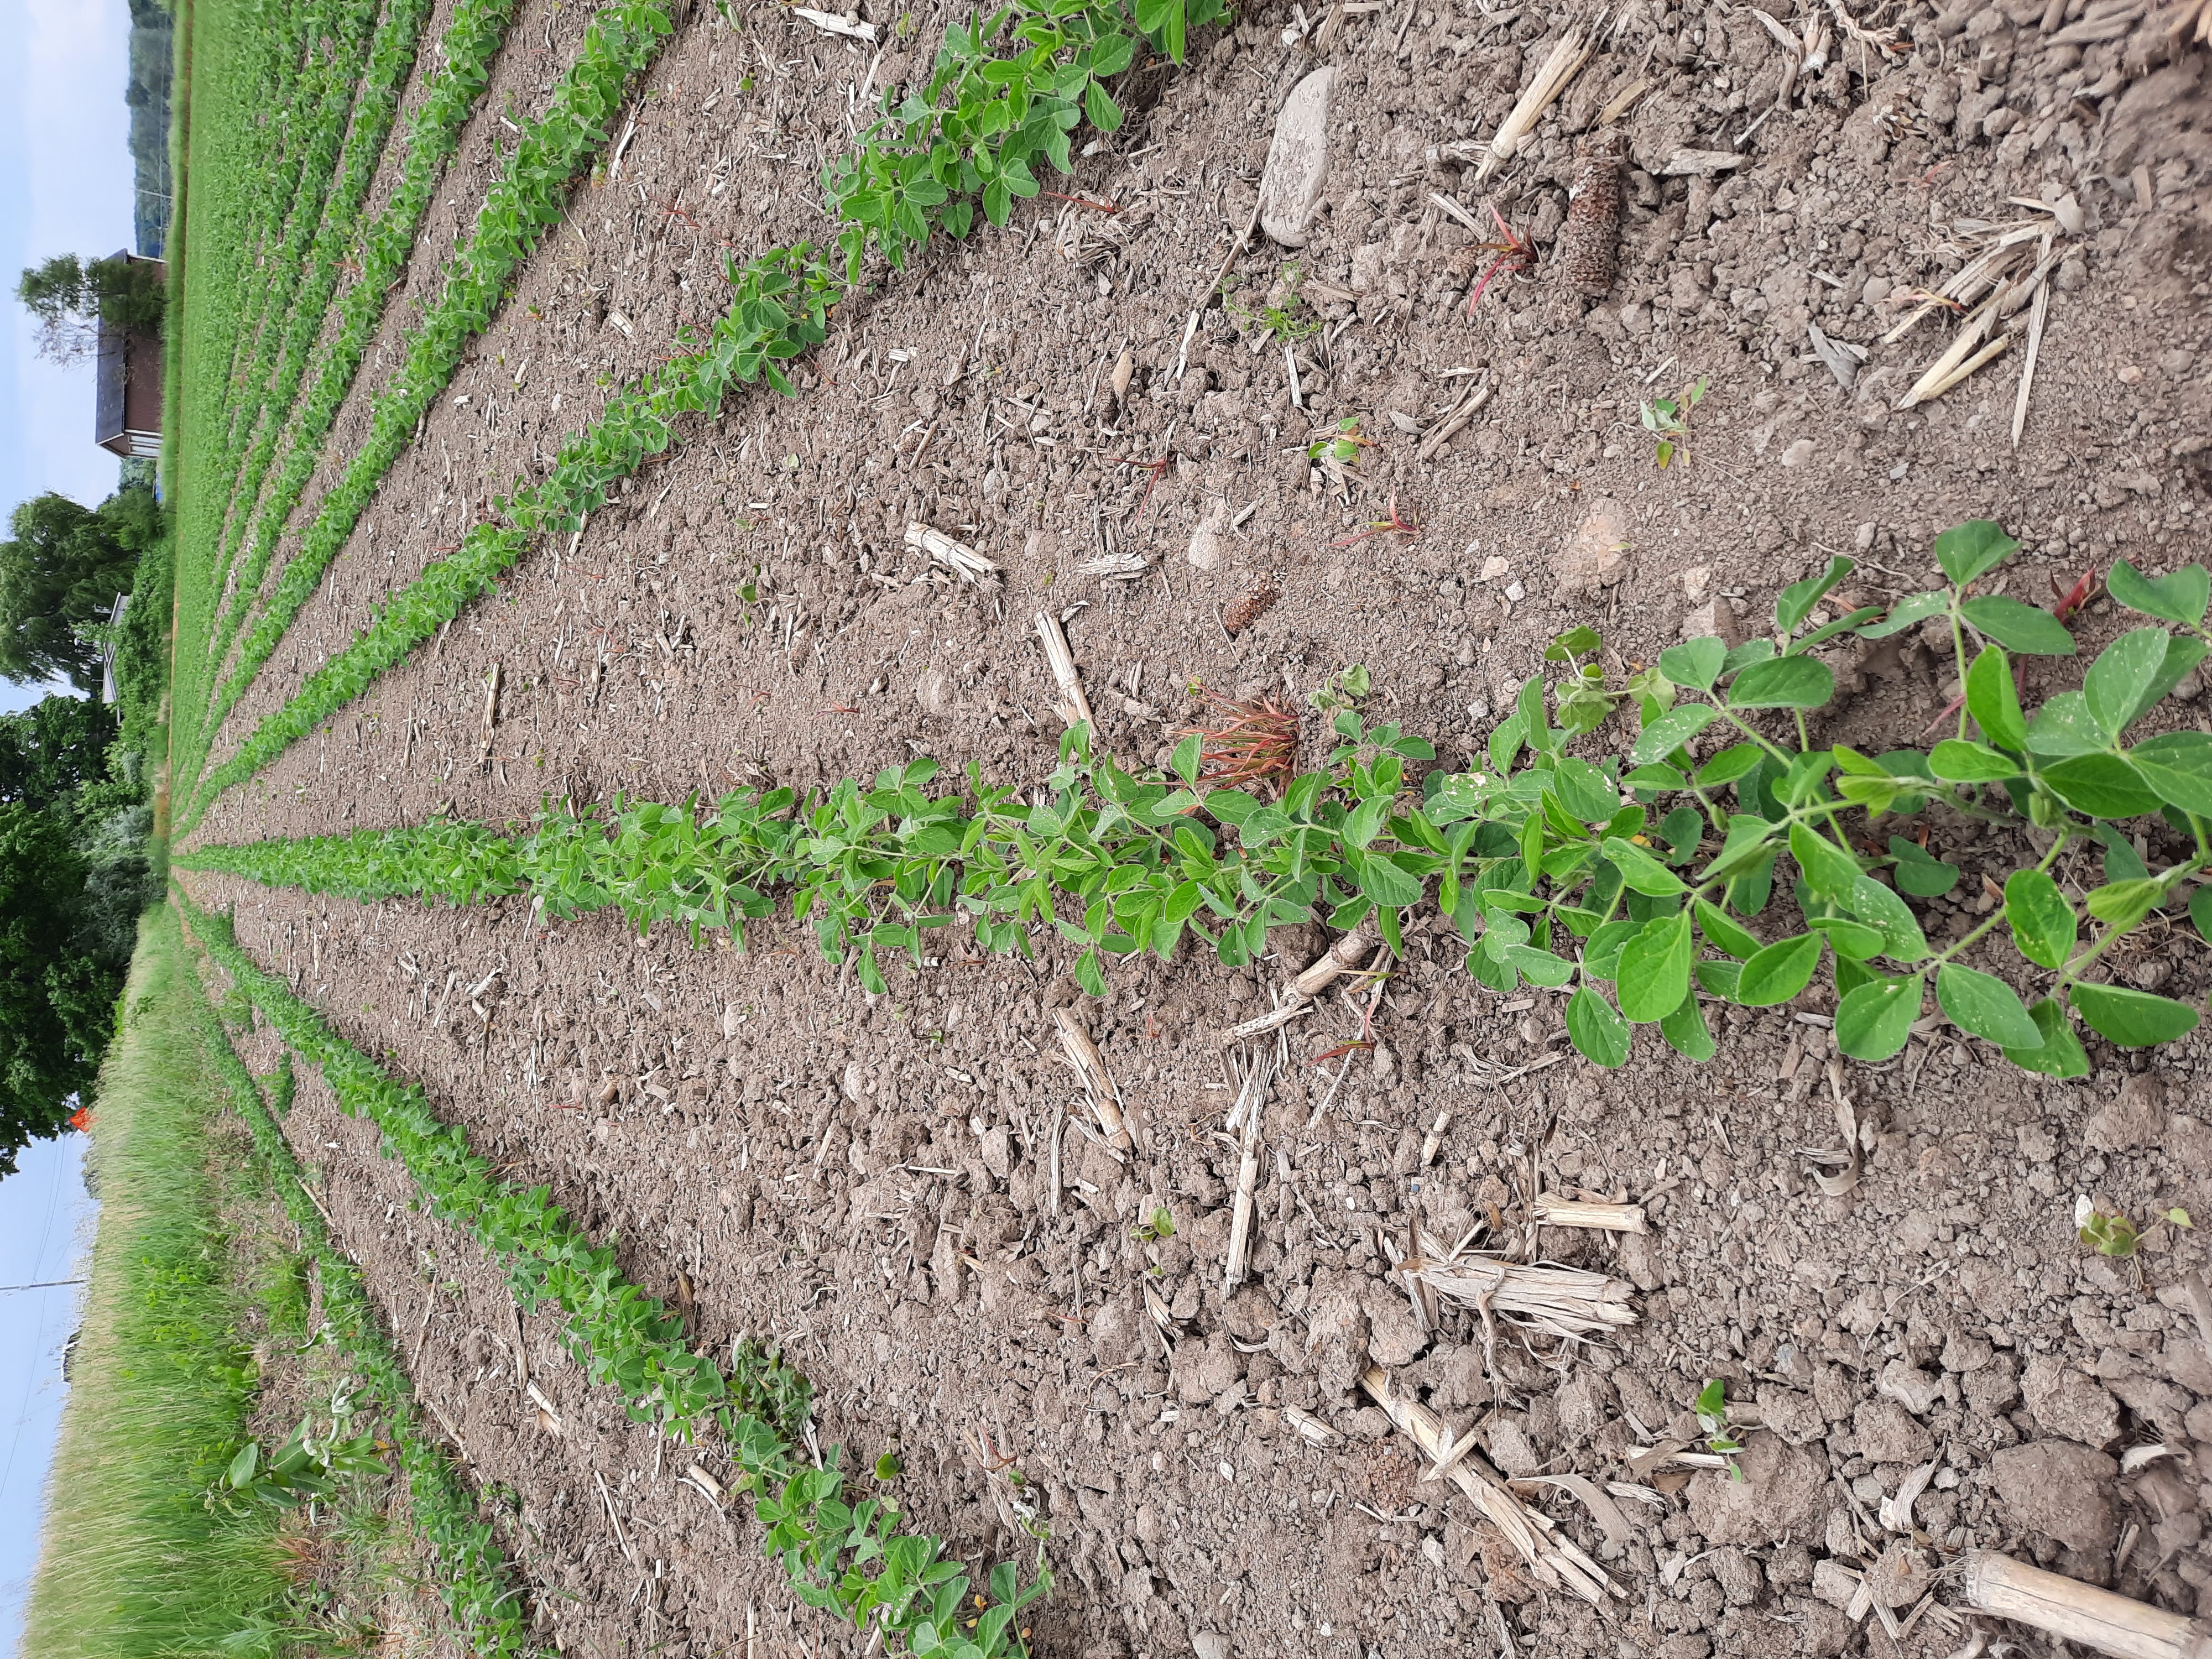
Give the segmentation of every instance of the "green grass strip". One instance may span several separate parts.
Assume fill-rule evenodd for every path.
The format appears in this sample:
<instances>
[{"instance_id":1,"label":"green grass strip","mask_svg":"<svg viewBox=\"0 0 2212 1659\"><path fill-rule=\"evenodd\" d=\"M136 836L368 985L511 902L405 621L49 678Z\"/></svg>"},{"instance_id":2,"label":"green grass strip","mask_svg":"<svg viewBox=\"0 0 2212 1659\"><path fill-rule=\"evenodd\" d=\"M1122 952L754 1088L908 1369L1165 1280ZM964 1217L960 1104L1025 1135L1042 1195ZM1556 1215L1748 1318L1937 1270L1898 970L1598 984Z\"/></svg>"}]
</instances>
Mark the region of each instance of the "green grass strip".
<instances>
[{"instance_id":1,"label":"green grass strip","mask_svg":"<svg viewBox=\"0 0 2212 1659\"><path fill-rule=\"evenodd\" d=\"M125 1013L92 1102L90 1164L100 1182L101 1205L84 1312L20 1651L49 1659L137 1659L220 1652L223 1638L281 1610L288 1589L276 1540L277 1516L241 1517L209 1510L200 1501L245 1435L256 1391L251 1340L243 1323L252 1304L223 1218L228 1176L208 1136L222 1107L192 1025L174 918L157 914L145 922L124 998Z\"/></svg>"},{"instance_id":2,"label":"green grass strip","mask_svg":"<svg viewBox=\"0 0 2212 1659\"><path fill-rule=\"evenodd\" d=\"M725 267L736 296L704 343L652 373L609 403L596 422L565 442L544 480L500 504L507 525L478 525L465 537L459 550L433 563L377 611L362 635L310 675L292 699L266 718L234 754L207 776L175 833L184 836L222 792L252 775L361 692L474 599L491 591L538 534L572 532L608 498L609 487L674 443L678 417L718 410L732 384L763 380L787 395L794 389L777 366L825 338L830 280L809 248L803 246Z\"/></svg>"},{"instance_id":3,"label":"green grass strip","mask_svg":"<svg viewBox=\"0 0 2212 1659\"><path fill-rule=\"evenodd\" d=\"M408 261L444 167L458 148L460 134L489 81L491 64L505 38L517 0L459 0L439 46L440 58L406 131L407 159L391 197L364 239L358 255L362 273L338 303L338 330L325 352L307 399L292 418L285 456L275 485L260 506L233 596L222 617L204 636L206 647L198 654L199 677L217 672L247 607L252 603L286 526L313 474L331 424L350 389ZM204 719L210 690L203 679L180 707L189 733L179 780L188 787L202 763L213 724ZM230 574L227 569L204 583L201 603L212 605Z\"/></svg>"},{"instance_id":4,"label":"green grass strip","mask_svg":"<svg viewBox=\"0 0 2212 1659\"><path fill-rule=\"evenodd\" d=\"M195 1019L214 1069L228 1086L233 1104L251 1131L256 1149L288 1215L319 1266L325 1333L343 1352L362 1405L382 1418L406 1481L415 1523L439 1567L438 1590L475 1654L491 1659L534 1653L517 1578L450 1455L421 1430L411 1387L355 1262L333 1243L298 1160L202 988L188 955L180 964L193 988Z\"/></svg>"},{"instance_id":5,"label":"green grass strip","mask_svg":"<svg viewBox=\"0 0 2212 1659\"><path fill-rule=\"evenodd\" d=\"M684 1439L717 1430L763 1525L765 1552L782 1562L800 1600L867 1628L872 1620L921 1659L997 1659L1029 1651L1013 1622L1022 1607L1048 1591L1052 1578L1039 1547L1036 1575L1024 1585L1012 1562L993 1568L981 1607L969 1595L969 1577L937 1537L900 1531L901 1514L877 1498L847 1503L836 1447L817 1465L799 1460L794 1443L810 1413L811 1389L777 1353L738 1343L728 1373L685 1346L682 1321L624 1278L612 1247L593 1244L541 1187L523 1191L499 1179L489 1161L471 1151L462 1128L440 1121L420 1087L395 1081L239 947L227 918L210 915L178 895L201 940L295 1052L320 1067L343 1111L369 1119L415 1180L431 1213L474 1237L501 1267L511 1290L526 1310L550 1303L565 1314L568 1349L593 1382L617 1388L632 1419Z\"/></svg>"},{"instance_id":6,"label":"green grass strip","mask_svg":"<svg viewBox=\"0 0 2212 1659\"><path fill-rule=\"evenodd\" d=\"M491 186L471 237L453 260L445 288L410 337L406 360L374 405L368 436L325 501L240 648L239 660L208 714L203 738L214 733L319 585L392 465L410 442L415 426L450 380L469 342L489 323L517 267L564 211L570 181L611 139L610 126L632 77L648 66L672 31L668 15L646 0L620 0L594 18L545 115L525 127L503 173Z\"/></svg>"}]
</instances>

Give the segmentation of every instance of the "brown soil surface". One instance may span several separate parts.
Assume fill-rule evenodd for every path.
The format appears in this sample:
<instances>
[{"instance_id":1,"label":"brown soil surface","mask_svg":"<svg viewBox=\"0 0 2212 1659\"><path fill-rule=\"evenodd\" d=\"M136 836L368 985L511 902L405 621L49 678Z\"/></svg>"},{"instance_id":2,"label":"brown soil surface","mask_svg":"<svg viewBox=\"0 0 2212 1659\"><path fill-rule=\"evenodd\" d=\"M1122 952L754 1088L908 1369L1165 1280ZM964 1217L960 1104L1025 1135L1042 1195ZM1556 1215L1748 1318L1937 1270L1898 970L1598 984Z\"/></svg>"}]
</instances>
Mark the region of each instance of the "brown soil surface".
<instances>
[{"instance_id":1,"label":"brown soil surface","mask_svg":"<svg viewBox=\"0 0 2212 1659\"><path fill-rule=\"evenodd\" d=\"M1856 1571L1911 1593L1917 1572L1972 1546L2008 1550L2194 1613L2211 1572L2197 1463L2212 1455L2212 1358L2179 1289L2194 1238L2160 1228L2136 1267L2089 1255L2074 1238L2077 1194L2142 1218L2212 1212L2211 1041L2198 1034L2151 1059L2094 1046L2092 1078L2059 1085L1938 1026L1887 1065L1836 1074L1871 1128L1855 1190L1824 1197L1802 1152L1839 1145L1819 999L1729 1012L1711 1065L1673 1057L1650 1033L1620 1072L1564 1059L1559 998L1498 997L1419 933L1376 1029L1385 1048L1308 1127L1326 1076L1302 1062L1358 1032L1332 1001L1294 1039L1267 1112L1253 1279L1223 1296L1231 1098L1209 1035L1326 943L1316 929L1255 973L1196 959L1117 965L1110 996L1080 1006L1147 1130L1126 1166L1065 1122L1080 1097L1055 1056L1063 950L973 963L960 942L871 999L821 961L802 929L756 930L742 955L605 917L550 930L518 907L367 908L198 876L204 902L236 903L241 942L595 1230L619 1233L632 1275L696 1288L700 1335L774 1331L816 1382L825 1440L858 1468L898 1436L897 1487L970 1560L1011 1548L984 1436L1033 1481L1062 1587L1036 1620L1041 1651L1787 1655L1893 1650L1874 1615L1848 1618ZM917 750L1026 784L1049 767L1059 726L1030 618L1042 605L1066 624L1104 738L1149 763L1200 706L1196 688L1292 704L1352 662L1371 667L1375 708L1431 736L1455 767L1474 752L1547 641L1586 620L1621 663L1648 661L1717 596L1716 628L1757 632L1783 585L1851 552L1875 600L1925 585L1934 534L1994 517L2026 543L2009 589L2031 600L2126 555L2151 569L2205 550L2210 166L2203 53L2169 60L2148 34L2052 45L2038 7L1912 9L1905 60L1845 44L1793 106L1769 114L1784 61L1749 9L1638 9L1489 185L1430 149L1489 136L1557 31L1534 15L1399 9L1346 20L1324 211L1295 255L1261 241L1234 266L1232 303L1185 324L1251 210L1274 110L1315 61L1277 9L1203 38L1156 104L1077 169L1113 216L1046 198L842 307L794 400L745 393L428 649L204 818L211 842L466 816L526 820L543 796L710 793L763 775L807 786L902 760ZM623 178L579 202L234 717L217 758L678 322L706 313L718 244L822 237L815 173L873 55L796 24L694 21L651 80ZM303 1080L300 1121L325 1144L342 1229L402 1318L427 1269L464 1286L424 1360L486 1477L521 1492L549 1628L603 1654L644 1650L654 1636L587 1486L597 1467L659 1530L676 1651L742 1641L756 1600L763 1641L841 1651L533 1328L532 1361L581 1425L550 1441L454 1340L501 1330L496 1279L465 1242L406 1212L398 1174ZM1547 1255L1631 1282L1643 1321L1616 1341L1565 1350L1449 1313L1431 1340L1414 1331L1385 1249L1412 1224L1455 1237L1532 1184L1642 1200L1652 1229L1630 1238L1546 1229ZM2014 197L2073 197L2024 436L2010 444L2020 345L1942 400L1893 406L1942 347L1930 323L1893 346L1883 292L1933 286ZM1622 1591L1603 1614L1538 1590L1356 1391L1353 1356L1370 1352L1508 1474L1640 1487L1609 1542L1577 1498L1522 1487ZM1463 301L1486 256L1431 193L1498 206L1549 254L1578 137L1640 76L1627 118L1619 277L1608 296L1576 298L1549 263ZM1832 656L1846 693L1813 733L1878 750L1912 741L1948 699L1948 662L1916 637ZM1686 1409L1707 1377L1730 1381L1752 1477L1636 1473L1630 1449L1698 1435ZM1948 818L1930 844L1965 866L1955 897L1921 907L1931 934L1956 937L2010 849ZM1304 408L1257 319L1292 258L1322 325L1297 346ZM1661 473L1638 401L1709 376L1687 459ZM2154 930L2124 975L2202 1000L2202 947ZM1341 489L1315 488L1305 450L1356 414L1374 440ZM1000 567L1000 580L954 585L902 540L921 521ZM923 73L944 18L917 18L873 85ZM1806 326L1868 346L1852 390L1810 355ZM1457 436L1419 459L1429 425L1473 383L1494 388ZM1717 184L1656 175L1677 149L1748 158ZM1626 556L1593 586L1563 567L1579 528ZM1133 584L1081 572L1108 535L1151 568ZM1262 583L1280 599L1231 641L1216 618ZM1395 499L1419 537L1346 544ZM1930 1613L1897 1650L1948 1654L1960 1631ZM1881 1506L1932 1462L1910 1534ZM1218 507L1224 556L1211 570L1185 556ZM1286 1407L1343 1437L1316 1449L1288 1429ZM499 722L484 754L483 682L503 672ZM1177 1229L1163 1244L1131 1237L1157 1204ZM2031 706L2079 665L2038 662ZM2093 607L2085 653L2126 622ZM1126 348L1133 375L1119 404L1110 381Z\"/></svg>"}]
</instances>

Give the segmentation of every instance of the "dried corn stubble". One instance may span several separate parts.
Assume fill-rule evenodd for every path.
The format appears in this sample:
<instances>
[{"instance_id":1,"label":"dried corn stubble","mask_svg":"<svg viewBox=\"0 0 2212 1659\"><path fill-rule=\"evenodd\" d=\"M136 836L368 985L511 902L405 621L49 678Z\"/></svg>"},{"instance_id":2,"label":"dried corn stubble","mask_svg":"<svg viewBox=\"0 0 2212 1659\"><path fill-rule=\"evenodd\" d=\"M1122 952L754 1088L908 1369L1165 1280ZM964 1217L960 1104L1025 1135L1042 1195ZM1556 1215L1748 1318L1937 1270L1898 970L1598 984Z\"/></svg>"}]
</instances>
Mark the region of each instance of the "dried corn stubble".
<instances>
[{"instance_id":1,"label":"dried corn stubble","mask_svg":"<svg viewBox=\"0 0 2212 1659\"><path fill-rule=\"evenodd\" d=\"M1595 1561L1559 1534L1548 1518L1528 1507L1471 1450L1451 1466L1447 1475L1508 1541L1544 1589L1565 1589L1594 1605L1602 1605L1607 1596L1622 1595ZM1442 1419L1412 1397L1394 1392L1388 1374L1379 1366L1370 1365L1362 1376L1361 1385L1401 1431L1411 1437L1433 1465L1448 1443Z\"/></svg>"},{"instance_id":2,"label":"dried corn stubble","mask_svg":"<svg viewBox=\"0 0 2212 1659\"><path fill-rule=\"evenodd\" d=\"M1563 1338L1583 1339L1637 1323L1639 1317L1631 1304L1632 1287L1626 1282L1579 1269L1515 1263L1484 1252L1466 1251L1445 1257L1411 1257L1396 1270L1408 1279L1424 1283L1445 1300Z\"/></svg>"}]
</instances>

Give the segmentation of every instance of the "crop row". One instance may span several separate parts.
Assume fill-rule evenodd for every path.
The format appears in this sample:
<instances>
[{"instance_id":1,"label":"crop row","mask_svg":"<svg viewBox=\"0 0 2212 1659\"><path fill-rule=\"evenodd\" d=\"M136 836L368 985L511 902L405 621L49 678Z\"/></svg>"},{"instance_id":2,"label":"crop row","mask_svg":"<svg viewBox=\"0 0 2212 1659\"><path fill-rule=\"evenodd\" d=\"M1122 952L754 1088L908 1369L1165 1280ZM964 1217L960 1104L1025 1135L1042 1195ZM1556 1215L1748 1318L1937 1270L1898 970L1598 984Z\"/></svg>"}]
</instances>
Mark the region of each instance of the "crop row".
<instances>
[{"instance_id":1,"label":"crop row","mask_svg":"<svg viewBox=\"0 0 2212 1659\"><path fill-rule=\"evenodd\" d=\"M337 325L304 402L289 417L284 462L253 523L250 556L235 577L236 594L221 623L210 627L207 617L228 576L227 567L193 585L191 618L180 617L179 637L204 644L179 665L190 668L189 696L181 690L175 700L179 786L187 788L196 775L213 731L204 718L210 696L209 678L219 670L240 618L255 595L287 522L313 476L324 440L358 372L413 246L443 168L457 148L461 131L489 78L491 63L504 40L516 0L458 0L438 47L439 60L405 131L406 158L392 193L358 248L359 275L337 305Z\"/></svg>"},{"instance_id":2,"label":"crop row","mask_svg":"<svg viewBox=\"0 0 2212 1659\"><path fill-rule=\"evenodd\" d=\"M188 955L180 961L196 991L195 1016L214 1066L229 1085L235 1108L251 1133L257 1153L317 1269L325 1333L343 1354L359 1406L380 1418L404 1479L415 1522L437 1566L437 1589L479 1659L506 1659L534 1652L514 1574L448 1454L422 1431L414 1405L413 1390L355 1262L334 1243L296 1158L208 999Z\"/></svg>"},{"instance_id":3,"label":"crop row","mask_svg":"<svg viewBox=\"0 0 2212 1659\"><path fill-rule=\"evenodd\" d=\"M833 209L849 222L842 239L851 280L867 241L877 240L894 266L938 224L964 235L973 212L941 191L925 218L885 208L854 178L880 176L879 161L896 149L935 157L927 164L963 190L963 179L1019 181L1027 176L1023 148L999 133L1035 129L1044 154L1064 170L1069 164L1066 134L1085 114L1118 127L1119 116L1100 82L1129 64L1136 46L1118 9L1091 0L1063 0L1042 8L1023 3L977 26L954 26L927 93L896 116L895 141L881 122L865 137L860 155L824 171ZM460 550L386 605L365 635L327 664L225 764L208 777L179 823L189 830L216 793L252 775L355 696L520 556L524 547L492 526L477 526ZM572 441L546 484L522 495L511 522L534 534L556 505L563 529L601 501L605 487L667 445L669 413L714 409L730 375L721 371L699 381L689 401L664 399L659 414L629 398L617 404L579 442ZM300 596L281 617L273 607L247 645L250 660L264 660L313 584L298 559L285 574ZM1148 3L1138 9L1139 25L1182 58L1185 18L1182 0L1169 13ZM746 269L782 267L818 294L823 283L808 250L774 250ZM234 616L258 580L281 520L258 542L231 604ZM981 55L1012 21L1017 47L1004 59ZM988 219L1003 223L1006 204L988 185L978 184ZM1197 0L1193 25L1216 15L1215 0ZM211 655L221 656L232 618L227 618ZM207 718L209 734L228 708L228 700ZM939 125L959 138L933 142L929 134ZM747 303L742 287L732 314ZM1034 179L1015 193L1034 194Z\"/></svg>"},{"instance_id":4,"label":"crop row","mask_svg":"<svg viewBox=\"0 0 2212 1659\"><path fill-rule=\"evenodd\" d=\"M1553 641L1559 683L1532 678L1489 742L1489 770L1408 775L1432 746L1341 708L1328 769L1284 780L1279 800L1208 782L1202 733L1177 747L1174 777L1137 777L1091 751L1087 727L1071 731L1043 802L968 778L974 800L924 793L939 767L926 758L803 799L787 789L734 792L713 805L615 802L600 820L549 808L525 836L451 823L198 851L185 862L365 900L410 894L459 902L520 891L551 918L613 906L635 925L738 931L786 893L831 961L854 957L861 984L880 993L886 957L920 958L928 931L965 923L983 949L1031 951L1031 927L1054 927L1079 947L1077 981L1103 994L1104 957L1150 951L1168 961L1190 934L1231 966L1261 957L1270 926L1376 922L1394 950L1414 908L1433 902L1463 933L1469 974L1495 991L1575 986L1565 1018L1576 1050L1607 1067L1625 1062L1637 1024L1697 1061L1715 1053L1705 1001L1769 1007L1794 1000L1830 961L1841 1051L1875 1062L1903 1048L1932 988L1944 1018L2027 1070L2075 1077L2089 1066L2068 1012L2119 1047L2148 1047L2186 1035L2202 1018L2192 1005L2087 976L2117 944L2160 911L2186 908L2211 939L2212 735L2185 729L2127 744L2124 735L2207 655L2207 572L2195 565L2153 581L2122 562L2108 579L2116 600L2165 623L2127 633L2030 722L2020 708L2008 653L2070 655L2071 635L2045 611L1968 591L2017 545L1985 520L1938 538L1949 586L1798 631L1851 561L1784 591L1773 640L1690 641L1617 689L1589 666L1601 641L1585 627ZM1879 757L1806 744L1804 714L1833 697L1834 675L1814 647L1850 634L1875 639L1934 617L1952 623L1966 690L1958 738ZM1938 949L1901 895L1940 895L1960 872L1902 836L1871 858L1841 822L1847 812L1917 814L1935 800L1972 817L2050 836L2040 860L2012 873L1990 917ZM2055 975L2032 1008L2002 979L1962 959L1998 927L2008 927L2021 969ZM1642 728L1625 753L1596 764L1567 752L1626 703ZM1785 855L1802 928L1765 942L1744 924L1767 909ZM2063 854L2101 845L2106 880L2074 902L2051 874ZM2179 851L2154 872L2118 823L2146 817ZM1731 740L1698 759L1710 726ZM1759 727L1793 723L1796 748Z\"/></svg>"},{"instance_id":5,"label":"crop row","mask_svg":"<svg viewBox=\"0 0 2212 1659\"><path fill-rule=\"evenodd\" d=\"M196 800L177 820L179 837L196 824L207 805L227 788L248 778L343 705L472 600L493 590L500 575L520 557L536 534L571 531L607 499L608 486L673 443L678 417L718 409L731 383L763 379L786 394L793 387L777 367L824 338L830 284L810 249L777 250L740 268L732 260L725 269L736 298L699 348L678 356L611 401L593 424L565 442L544 479L499 504L506 525L477 525L454 553L434 562L376 611L362 633L308 677L291 699L265 719L231 757L208 775Z\"/></svg>"},{"instance_id":6,"label":"crop row","mask_svg":"<svg viewBox=\"0 0 2212 1659\"><path fill-rule=\"evenodd\" d=\"M445 287L410 336L405 360L374 405L368 434L340 480L334 484L280 575L266 606L241 641L237 663L206 714L200 737L202 748L258 673L343 547L387 470L409 443L415 426L450 380L469 341L488 323L516 268L562 211L570 179L610 138L608 128L631 79L651 62L672 30L668 16L648 0L617 0L593 18L544 115L525 125L500 177L491 185L471 237L450 263ZM235 612L250 599L242 581L232 605Z\"/></svg>"},{"instance_id":7,"label":"crop row","mask_svg":"<svg viewBox=\"0 0 2212 1659\"><path fill-rule=\"evenodd\" d=\"M389 0L371 41L349 120L343 128L343 151L309 159L326 180L319 218L304 258L283 262L296 283L270 368L252 383L244 400L252 447L228 465L222 548L215 565L216 584L223 582L253 509L315 341L319 337L343 265L358 239L360 215L397 116L400 95L412 68L431 0Z\"/></svg>"},{"instance_id":8,"label":"crop row","mask_svg":"<svg viewBox=\"0 0 2212 1659\"><path fill-rule=\"evenodd\" d=\"M259 322L252 331L252 349L233 387L230 416L218 470L228 485L265 398L268 379L306 255L320 223L341 146L347 137L356 88L362 85L371 40L382 23L379 0L340 0L325 52L317 56L294 94L302 118L291 136L280 172L291 181L287 210L260 264Z\"/></svg>"},{"instance_id":9,"label":"crop row","mask_svg":"<svg viewBox=\"0 0 2212 1659\"><path fill-rule=\"evenodd\" d=\"M244 191L243 281L234 291L239 319L224 382L228 400L222 425L214 434L217 474L227 477L246 388L275 294L289 281L297 258L286 257L287 229L299 222L302 195L318 198L328 169L319 179L311 160L317 136L343 118L376 7L367 0L313 0L293 23L295 50L264 64L258 78L261 97L269 100L248 111L235 161L235 185Z\"/></svg>"},{"instance_id":10,"label":"crop row","mask_svg":"<svg viewBox=\"0 0 2212 1659\"><path fill-rule=\"evenodd\" d=\"M1012 1622L1022 1607L1050 1587L1040 1550L1037 1575L1022 1585L1013 1563L1000 1564L972 1607L968 1574L945 1556L942 1539L902 1531L900 1513L875 1498L848 1503L836 1447L813 1463L795 1449L811 1413L811 1386L780 1354L744 1340L736 1345L728 1371L685 1346L683 1321L624 1278L612 1247L592 1243L541 1187L523 1191L500 1179L489 1161L471 1151L462 1128L439 1121L420 1089L395 1081L240 949L225 917L208 915L179 893L179 901L207 948L293 1049L320 1068L343 1111L374 1122L387 1152L407 1167L429 1212L473 1237L501 1267L520 1306L560 1310L569 1352L595 1384L617 1388L632 1419L688 1441L712 1431L742 1473L735 1485L751 1497L769 1555L781 1560L801 1599L866 1629L872 1623L926 1659L982 1659L1027 1651Z\"/></svg>"}]
</instances>

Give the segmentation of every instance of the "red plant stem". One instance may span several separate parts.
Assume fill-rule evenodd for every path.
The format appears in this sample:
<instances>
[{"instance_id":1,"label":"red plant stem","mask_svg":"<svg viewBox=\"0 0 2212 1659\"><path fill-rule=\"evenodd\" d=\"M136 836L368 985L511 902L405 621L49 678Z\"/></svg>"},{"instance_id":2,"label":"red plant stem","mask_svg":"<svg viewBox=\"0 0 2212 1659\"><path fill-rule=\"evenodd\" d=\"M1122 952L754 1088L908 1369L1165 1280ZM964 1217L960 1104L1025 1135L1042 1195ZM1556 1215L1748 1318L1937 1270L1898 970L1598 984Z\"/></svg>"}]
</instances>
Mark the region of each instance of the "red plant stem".
<instances>
[{"instance_id":1,"label":"red plant stem","mask_svg":"<svg viewBox=\"0 0 2212 1659\"><path fill-rule=\"evenodd\" d=\"M1071 195L1050 190L1043 190L1040 192L1045 196L1111 215L1117 213L1121 210L1116 205L1076 195Z\"/></svg>"}]
</instances>

